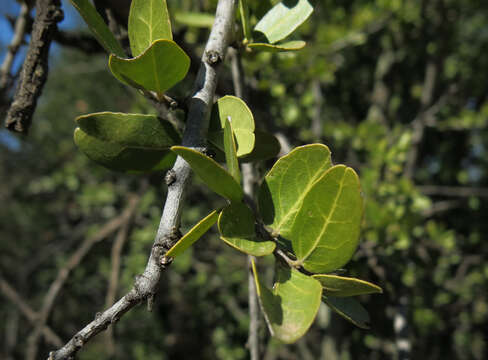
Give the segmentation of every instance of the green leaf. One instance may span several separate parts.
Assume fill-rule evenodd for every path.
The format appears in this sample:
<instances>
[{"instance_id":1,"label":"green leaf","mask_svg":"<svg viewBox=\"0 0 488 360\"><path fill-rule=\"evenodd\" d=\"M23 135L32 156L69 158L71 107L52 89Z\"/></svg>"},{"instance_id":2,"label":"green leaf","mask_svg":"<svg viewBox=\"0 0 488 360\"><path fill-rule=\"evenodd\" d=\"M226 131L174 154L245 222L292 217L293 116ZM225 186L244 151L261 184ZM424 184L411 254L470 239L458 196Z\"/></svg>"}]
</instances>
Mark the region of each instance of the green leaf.
<instances>
[{"instance_id":1,"label":"green leaf","mask_svg":"<svg viewBox=\"0 0 488 360\"><path fill-rule=\"evenodd\" d=\"M239 165L236 152L236 146L232 126L230 121L230 117L226 119L224 131L224 141L225 155L227 167L229 172L233 176L237 183L240 183L241 178L240 174Z\"/></svg>"},{"instance_id":2,"label":"green leaf","mask_svg":"<svg viewBox=\"0 0 488 360\"><path fill-rule=\"evenodd\" d=\"M133 57L137 56L144 52L154 41L163 39L172 40L172 34L170 20L167 7L166 0L132 0L128 22L128 35Z\"/></svg>"},{"instance_id":3,"label":"green leaf","mask_svg":"<svg viewBox=\"0 0 488 360\"><path fill-rule=\"evenodd\" d=\"M175 146L170 149L178 155L184 158L189 163L193 170L205 183L209 188L218 194L235 202L240 202L243 197L243 191L240 185L235 180L229 172L212 159L195 150L180 146Z\"/></svg>"},{"instance_id":4,"label":"green leaf","mask_svg":"<svg viewBox=\"0 0 488 360\"><path fill-rule=\"evenodd\" d=\"M214 15L210 14L195 12L179 12L174 15L176 21L180 23L188 26L206 28L211 28L213 25L215 19Z\"/></svg>"},{"instance_id":5,"label":"green leaf","mask_svg":"<svg viewBox=\"0 0 488 360\"><path fill-rule=\"evenodd\" d=\"M382 289L376 285L360 279L337 276L337 275L318 274L311 276L321 282L324 291L324 295L338 297L347 297L375 293L382 293Z\"/></svg>"},{"instance_id":6,"label":"green leaf","mask_svg":"<svg viewBox=\"0 0 488 360\"><path fill-rule=\"evenodd\" d=\"M239 0L239 11L242 25L244 38L245 40L249 40L252 38L250 25L249 16L249 10L247 2L247 0Z\"/></svg>"},{"instance_id":7,"label":"green leaf","mask_svg":"<svg viewBox=\"0 0 488 360\"><path fill-rule=\"evenodd\" d=\"M272 335L284 343L293 343L306 333L313 322L320 306L322 291L322 287L318 281L301 273L294 269L287 268L280 266L277 267L277 279L272 292L259 281L254 262L252 262L257 291L263 310L268 327Z\"/></svg>"},{"instance_id":8,"label":"green leaf","mask_svg":"<svg viewBox=\"0 0 488 360\"><path fill-rule=\"evenodd\" d=\"M180 239L165 255L167 257L171 257L173 258L181 254L198 240L217 222L219 215L219 211L215 210L212 212L199 222Z\"/></svg>"},{"instance_id":9,"label":"green leaf","mask_svg":"<svg viewBox=\"0 0 488 360\"><path fill-rule=\"evenodd\" d=\"M349 261L357 247L359 240L360 227L363 211L363 204L360 187L359 180L354 170L343 165L338 165L331 168L307 191L300 209L297 213L288 237L292 243L293 251L297 258L297 263L302 265L308 271L315 273L323 273L332 271L344 265Z\"/></svg>"},{"instance_id":10,"label":"green leaf","mask_svg":"<svg viewBox=\"0 0 488 360\"><path fill-rule=\"evenodd\" d=\"M342 298L328 297L324 296L323 300L331 309L344 318L360 328L365 329L369 329L370 319L369 315L367 311L356 299L348 297L349 298Z\"/></svg>"},{"instance_id":11,"label":"green leaf","mask_svg":"<svg viewBox=\"0 0 488 360\"><path fill-rule=\"evenodd\" d=\"M255 144L253 149L251 153L241 157L240 160L243 162L252 162L256 161L267 160L276 157L279 153L281 149L281 145L275 136L269 133L258 130L254 130L255 140Z\"/></svg>"},{"instance_id":12,"label":"green leaf","mask_svg":"<svg viewBox=\"0 0 488 360\"><path fill-rule=\"evenodd\" d=\"M175 154L168 150L160 149L144 148L118 144L113 142L104 141L89 135L79 128L76 128L74 135L74 140L79 149L92 160L112 170L134 173L144 173L169 169L173 164L176 158Z\"/></svg>"},{"instance_id":13,"label":"green leaf","mask_svg":"<svg viewBox=\"0 0 488 360\"><path fill-rule=\"evenodd\" d=\"M228 95L221 98L214 105L212 111L209 129L211 133L217 133L224 129L226 119L230 116L234 133L236 138L237 146L237 156L240 157L249 154L253 149L255 141L254 132L255 125L252 113L243 100L237 97ZM211 139L218 138L218 135L214 134L208 138ZM218 147L220 145L214 144Z\"/></svg>"},{"instance_id":14,"label":"green leaf","mask_svg":"<svg viewBox=\"0 0 488 360\"><path fill-rule=\"evenodd\" d=\"M301 207L304 198L310 190L315 182L322 177L331 166L331 162L330 151L327 146L320 144L312 144L296 148L289 153L278 160L266 176L264 181L261 186L258 199L260 212L266 225L270 226L276 234L279 234L284 237L289 237L290 233L296 214Z\"/></svg>"},{"instance_id":15,"label":"green leaf","mask_svg":"<svg viewBox=\"0 0 488 360\"><path fill-rule=\"evenodd\" d=\"M114 76L119 80L124 83L139 89L143 89L156 92L162 94L179 82L185 77L188 71L190 63L190 59L185 53L176 43L171 40L157 40L143 53L136 57L131 59L124 59L111 55L109 61L109 66Z\"/></svg>"},{"instance_id":16,"label":"green leaf","mask_svg":"<svg viewBox=\"0 0 488 360\"><path fill-rule=\"evenodd\" d=\"M76 119L78 126L86 133L91 136L103 141L113 142L123 146L127 146L167 150L172 146L180 143L182 140L172 125L167 121L152 115L132 114L105 112L82 115Z\"/></svg>"},{"instance_id":17,"label":"green leaf","mask_svg":"<svg viewBox=\"0 0 488 360\"><path fill-rule=\"evenodd\" d=\"M289 35L309 17L313 10L313 8L307 0L286 0L277 4L259 21L254 30L263 33L267 39L269 43L273 44L283 39Z\"/></svg>"},{"instance_id":18,"label":"green leaf","mask_svg":"<svg viewBox=\"0 0 488 360\"><path fill-rule=\"evenodd\" d=\"M276 244L272 241L264 241L258 238L257 237L255 231L255 218L250 208L241 202L239 203L233 203L224 209L219 217L218 225L221 235L221 239L231 246L238 250L250 255L259 256L269 255L274 251Z\"/></svg>"},{"instance_id":19,"label":"green leaf","mask_svg":"<svg viewBox=\"0 0 488 360\"><path fill-rule=\"evenodd\" d=\"M260 43L251 43L246 46L254 50L269 52L279 52L296 51L300 50L305 47L306 43L305 41L298 40L296 41L292 41L281 43L276 44Z\"/></svg>"},{"instance_id":20,"label":"green leaf","mask_svg":"<svg viewBox=\"0 0 488 360\"><path fill-rule=\"evenodd\" d=\"M71 4L75 7L86 23L98 41L106 51L122 58L126 56L125 52L117 40L93 5L87 0L70 0Z\"/></svg>"}]
</instances>

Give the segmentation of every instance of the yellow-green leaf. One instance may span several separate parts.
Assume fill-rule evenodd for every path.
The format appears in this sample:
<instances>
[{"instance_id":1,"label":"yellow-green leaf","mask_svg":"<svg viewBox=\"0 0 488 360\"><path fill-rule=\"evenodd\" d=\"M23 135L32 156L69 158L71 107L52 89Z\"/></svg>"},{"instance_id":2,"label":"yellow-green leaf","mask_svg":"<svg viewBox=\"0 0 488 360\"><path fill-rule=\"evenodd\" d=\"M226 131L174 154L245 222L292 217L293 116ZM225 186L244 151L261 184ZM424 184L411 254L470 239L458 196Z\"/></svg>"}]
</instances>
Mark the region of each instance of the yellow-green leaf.
<instances>
[{"instance_id":1,"label":"yellow-green leaf","mask_svg":"<svg viewBox=\"0 0 488 360\"><path fill-rule=\"evenodd\" d=\"M174 17L176 21L180 23L188 26L206 28L211 28L215 19L214 15L205 13L197 12L177 12Z\"/></svg>"},{"instance_id":2,"label":"yellow-green leaf","mask_svg":"<svg viewBox=\"0 0 488 360\"><path fill-rule=\"evenodd\" d=\"M170 149L178 155L184 158L189 163L193 170L203 181L209 188L218 194L235 202L240 202L243 197L243 191L240 185L235 180L229 172L212 159L195 150L180 146L175 146Z\"/></svg>"},{"instance_id":3,"label":"yellow-green leaf","mask_svg":"<svg viewBox=\"0 0 488 360\"><path fill-rule=\"evenodd\" d=\"M187 249L191 246L199 239L217 222L219 214L217 210L212 211L212 212L199 222L180 239L165 255L167 257L171 257L173 258L183 253Z\"/></svg>"},{"instance_id":4,"label":"yellow-green leaf","mask_svg":"<svg viewBox=\"0 0 488 360\"><path fill-rule=\"evenodd\" d=\"M255 218L250 208L241 202L239 203L232 203L222 211L219 217L218 225L222 240L236 249L250 255L259 256L269 255L274 251L276 244L272 241L263 241L256 236L255 229Z\"/></svg>"},{"instance_id":5,"label":"yellow-green leaf","mask_svg":"<svg viewBox=\"0 0 488 360\"><path fill-rule=\"evenodd\" d=\"M369 282L360 279L324 274L313 275L313 278L317 279L321 284L324 290L324 295L336 297L346 297L376 293L382 293L382 289L378 286Z\"/></svg>"},{"instance_id":6,"label":"yellow-green leaf","mask_svg":"<svg viewBox=\"0 0 488 360\"><path fill-rule=\"evenodd\" d=\"M114 76L119 80L124 83L139 89L143 89L156 92L162 94L179 82L186 76L190 65L190 59L182 49L173 40L156 40L153 44L137 57L130 59L125 59L111 55L109 61L109 66Z\"/></svg>"},{"instance_id":7,"label":"yellow-green leaf","mask_svg":"<svg viewBox=\"0 0 488 360\"><path fill-rule=\"evenodd\" d=\"M228 170L232 176L233 176L237 183L240 183L240 177L241 179L238 160L237 158L236 147L232 125L228 117L225 122L224 135L224 145L226 162Z\"/></svg>"},{"instance_id":8,"label":"yellow-green leaf","mask_svg":"<svg viewBox=\"0 0 488 360\"><path fill-rule=\"evenodd\" d=\"M251 43L246 46L254 50L269 52L278 52L297 51L303 49L307 43L305 41L297 40L296 41L292 41L281 43L274 44L264 43Z\"/></svg>"},{"instance_id":9,"label":"yellow-green leaf","mask_svg":"<svg viewBox=\"0 0 488 360\"><path fill-rule=\"evenodd\" d=\"M170 20L166 0L132 0L128 22L128 35L133 57L137 56L144 52L154 41L162 39L172 40L172 34Z\"/></svg>"}]
</instances>

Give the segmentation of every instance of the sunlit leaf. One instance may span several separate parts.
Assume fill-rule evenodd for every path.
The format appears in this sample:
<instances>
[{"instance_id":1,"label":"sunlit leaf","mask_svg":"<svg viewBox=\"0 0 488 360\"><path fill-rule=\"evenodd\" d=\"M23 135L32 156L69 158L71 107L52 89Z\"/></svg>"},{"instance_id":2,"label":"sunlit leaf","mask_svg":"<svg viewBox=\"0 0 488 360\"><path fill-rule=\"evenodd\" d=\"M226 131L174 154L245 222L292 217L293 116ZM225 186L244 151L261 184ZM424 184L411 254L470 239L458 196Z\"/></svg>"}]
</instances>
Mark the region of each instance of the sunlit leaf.
<instances>
[{"instance_id":1,"label":"sunlit leaf","mask_svg":"<svg viewBox=\"0 0 488 360\"><path fill-rule=\"evenodd\" d=\"M177 12L174 17L176 21L180 23L188 26L206 28L211 28L215 19L214 15L210 14L203 13L197 12Z\"/></svg>"},{"instance_id":2,"label":"sunlit leaf","mask_svg":"<svg viewBox=\"0 0 488 360\"><path fill-rule=\"evenodd\" d=\"M132 0L128 22L128 35L133 57L136 57L145 51L154 41L162 39L172 40L172 34L170 20L167 7L166 0Z\"/></svg>"},{"instance_id":3,"label":"sunlit leaf","mask_svg":"<svg viewBox=\"0 0 488 360\"><path fill-rule=\"evenodd\" d=\"M230 117L237 144L237 156L240 157L249 154L253 149L255 141L254 132L255 125L252 113L245 103L244 101L234 96L228 96L221 97L214 105L212 109L209 131L214 134L209 136L210 142L213 139L218 138L225 126L225 122L228 117ZM214 145L220 147L218 143ZM223 142L219 143L223 145Z\"/></svg>"},{"instance_id":4,"label":"sunlit leaf","mask_svg":"<svg viewBox=\"0 0 488 360\"><path fill-rule=\"evenodd\" d=\"M247 2L247 0L239 0L239 13L240 15L244 38L248 40L252 38L251 32L249 16L249 10Z\"/></svg>"},{"instance_id":5,"label":"sunlit leaf","mask_svg":"<svg viewBox=\"0 0 488 360\"><path fill-rule=\"evenodd\" d=\"M175 146L171 148L171 150L185 159L189 163L193 170L205 183L209 188L218 194L235 202L240 202L243 197L243 191L240 185L235 180L229 172L212 159L195 150L179 146Z\"/></svg>"},{"instance_id":6,"label":"sunlit leaf","mask_svg":"<svg viewBox=\"0 0 488 360\"><path fill-rule=\"evenodd\" d=\"M363 329L370 329L370 318L368 313L366 309L355 299L350 297L344 298L345 297L339 298L327 296L323 296L323 301L334 311L341 316L355 325Z\"/></svg>"},{"instance_id":7,"label":"sunlit leaf","mask_svg":"<svg viewBox=\"0 0 488 360\"><path fill-rule=\"evenodd\" d=\"M224 209L219 217L218 225L221 236L221 239L234 248L250 255L258 256L262 256L270 254L274 251L276 244L272 241L263 241L256 236L255 229L255 221L254 216L250 208L241 202L242 203L233 203Z\"/></svg>"},{"instance_id":8,"label":"sunlit leaf","mask_svg":"<svg viewBox=\"0 0 488 360\"><path fill-rule=\"evenodd\" d=\"M103 19L89 0L70 0L71 4L76 8L98 41L106 51L122 58L126 56L125 52L113 34L105 23Z\"/></svg>"},{"instance_id":9,"label":"sunlit leaf","mask_svg":"<svg viewBox=\"0 0 488 360\"><path fill-rule=\"evenodd\" d=\"M275 5L260 21L259 21L254 30L263 33L268 42L272 44L283 39L289 35L309 17L313 10L313 8L307 0L285 0Z\"/></svg>"},{"instance_id":10,"label":"sunlit leaf","mask_svg":"<svg viewBox=\"0 0 488 360\"><path fill-rule=\"evenodd\" d=\"M251 43L246 46L254 50L269 52L278 52L297 51L303 49L307 43L304 41L298 40L296 41L292 41L281 43L276 44L260 43Z\"/></svg>"},{"instance_id":11,"label":"sunlit leaf","mask_svg":"<svg viewBox=\"0 0 488 360\"><path fill-rule=\"evenodd\" d=\"M228 117L225 122L224 135L224 145L226 162L228 170L232 176L233 176L237 183L240 183L240 178L241 178L240 174L239 165L236 152L236 144L234 139L234 135L231 123Z\"/></svg>"},{"instance_id":12,"label":"sunlit leaf","mask_svg":"<svg viewBox=\"0 0 488 360\"><path fill-rule=\"evenodd\" d=\"M259 280L254 263L253 264L253 270L258 294L269 330L274 337L285 343L293 343L305 334L313 322L320 306L322 291L322 287L318 281L293 269L281 266L277 266L277 279L272 291L262 284Z\"/></svg>"},{"instance_id":13,"label":"sunlit leaf","mask_svg":"<svg viewBox=\"0 0 488 360\"><path fill-rule=\"evenodd\" d=\"M134 173L145 173L154 171L165 170L172 166L176 158L175 154L168 149L144 148L137 146L121 145L116 143L100 140L89 135L79 128L76 128L74 135L74 140L79 149L92 160L112 170Z\"/></svg>"},{"instance_id":14,"label":"sunlit leaf","mask_svg":"<svg viewBox=\"0 0 488 360\"><path fill-rule=\"evenodd\" d=\"M215 210L212 212L199 222L182 237L165 255L167 257L175 257L181 254L198 240L217 222L219 214L218 210Z\"/></svg>"},{"instance_id":15,"label":"sunlit leaf","mask_svg":"<svg viewBox=\"0 0 488 360\"><path fill-rule=\"evenodd\" d=\"M156 92L162 94L179 82L185 77L188 71L190 63L190 59L186 54L176 43L171 40L157 40L139 56L131 59L124 59L111 55L109 61L109 66L114 76L119 80L124 83L139 89L143 89Z\"/></svg>"},{"instance_id":16,"label":"sunlit leaf","mask_svg":"<svg viewBox=\"0 0 488 360\"><path fill-rule=\"evenodd\" d=\"M313 278L317 279L321 284L324 290L324 295L336 297L346 297L376 293L382 293L382 289L376 285L360 279L324 274L313 275Z\"/></svg>"}]
</instances>

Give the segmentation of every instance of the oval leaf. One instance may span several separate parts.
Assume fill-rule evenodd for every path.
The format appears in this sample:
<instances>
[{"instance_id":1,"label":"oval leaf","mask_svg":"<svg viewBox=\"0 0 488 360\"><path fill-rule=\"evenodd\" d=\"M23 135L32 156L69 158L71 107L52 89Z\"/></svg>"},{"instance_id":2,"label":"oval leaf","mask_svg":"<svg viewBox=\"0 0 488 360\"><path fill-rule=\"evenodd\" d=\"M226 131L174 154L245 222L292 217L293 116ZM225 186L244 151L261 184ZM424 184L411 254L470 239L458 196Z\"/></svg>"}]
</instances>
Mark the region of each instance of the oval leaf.
<instances>
[{"instance_id":1,"label":"oval leaf","mask_svg":"<svg viewBox=\"0 0 488 360\"><path fill-rule=\"evenodd\" d=\"M291 41L283 43L276 44L260 43L251 43L247 45L249 48L254 49L259 51L272 52L278 52L297 51L303 49L307 43L304 41L298 40L296 41Z\"/></svg>"},{"instance_id":2,"label":"oval leaf","mask_svg":"<svg viewBox=\"0 0 488 360\"><path fill-rule=\"evenodd\" d=\"M109 66L113 74L119 81L139 89L143 89L161 94L168 90L183 79L189 70L190 60L186 54L176 43L171 40L157 40L144 52L135 58L129 59L124 59L111 55L109 61Z\"/></svg>"},{"instance_id":3,"label":"oval leaf","mask_svg":"<svg viewBox=\"0 0 488 360\"><path fill-rule=\"evenodd\" d=\"M369 315L367 311L356 299L352 298L342 298L328 297L324 296L323 301L335 312L350 322L359 327L363 329L370 329L370 319Z\"/></svg>"},{"instance_id":4,"label":"oval leaf","mask_svg":"<svg viewBox=\"0 0 488 360\"><path fill-rule=\"evenodd\" d=\"M106 51L122 58L126 56L125 52L117 40L93 5L87 0L70 0L71 4L75 7L86 23L98 41Z\"/></svg>"},{"instance_id":5,"label":"oval leaf","mask_svg":"<svg viewBox=\"0 0 488 360\"><path fill-rule=\"evenodd\" d=\"M103 141L114 142L121 145L145 148L168 150L172 146L180 143L181 139L171 123L152 115L132 114L105 112L82 115L76 119L78 126L86 133L91 136Z\"/></svg>"},{"instance_id":6,"label":"oval leaf","mask_svg":"<svg viewBox=\"0 0 488 360\"><path fill-rule=\"evenodd\" d=\"M173 258L181 254L198 240L217 222L219 213L216 209L208 215L198 223L181 238L165 255L167 257L171 257Z\"/></svg>"},{"instance_id":7,"label":"oval leaf","mask_svg":"<svg viewBox=\"0 0 488 360\"><path fill-rule=\"evenodd\" d=\"M164 150L160 149L142 148L123 145L116 143L100 140L89 135L79 128L76 128L74 135L74 140L79 149L92 160L112 170L134 173L144 173L168 169L173 165L176 157L169 149Z\"/></svg>"},{"instance_id":8,"label":"oval leaf","mask_svg":"<svg viewBox=\"0 0 488 360\"><path fill-rule=\"evenodd\" d=\"M357 247L359 240L360 227L363 211L363 202L358 178L354 170L343 165L338 165L331 168L317 181L313 185L304 197L302 206L296 215L289 237L292 243L293 250L297 258L297 262L302 264L306 270L315 273L330 272L344 265L349 261Z\"/></svg>"},{"instance_id":9,"label":"oval leaf","mask_svg":"<svg viewBox=\"0 0 488 360\"><path fill-rule=\"evenodd\" d=\"M188 26L206 28L211 28L215 19L214 15L210 14L195 12L177 12L174 17L176 21L180 23Z\"/></svg>"},{"instance_id":10,"label":"oval leaf","mask_svg":"<svg viewBox=\"0 0 488 360\"><path fill-rule=\"evenodd\" d=\"M281 149L281 146L277 138L273 135L269 133L258 130L254 130L255 140L255 145L251 153L241 157L240 160L243 162L251 162L271 159L276 157L279 153Z\"/></svg>"},{"instance_id":11,"label":"oval leaf","mask_svg":"<svg viewBox=\"0 0 488 360\"><path fill-rule=\"evenodd\" d=\"M233 203L225 208L219 217L218 225L222 240L236 249L250 255L259 256L269 255L274 251L276 244L272 241L263 241L256 236L255 229L255 218L250 208L246 205L242 203Z\"/></svg>"},{"instance_id":12,"label":"oval leaf","mask_svg":"<svg viewBox=\"0 0 488 360\"><path fill-rule=\"evenodd\" d=\"M293 1L283 1L277 4L259 21L254 30L263 33L268 42L272 44L283 39L289 35L311 15L313 8L307 0L295 0Z\"/></svg>"},{"instance_id":13,"label":"oval leaf","mask_svg":"<svg viewBox=\"0 0 488 360\"><path fill-rule=\"evenodd\" d=\"M302 206L303 200L314 184L331 166L331 162L330 151L327 146L320 144L312 144L296 148L289 153L278 160L266 176L264 181L261 186L258 199L260 212L265 223L271 227L275 233L287 238L290 234L291 229L297 212Z\"/></svg>"},{"instance_id":14,"label":"oval leaf","mask_svg":"<svg viewBox=\"0 0 488 360\"><path fill-rule=\"evenodd\" d=\"M240 185L235 180L229 172L212 159L195 150L180 146L175 146L170 149L178 155L184 158L190 165L193 170L205 183L209 188L218 194L231 200L231 201L240 202L243 197L243 191Z\"/></svg>"},{"instance_id":15,"label":"oval leaf","mask_svg":"<svg viewBox=\"0 0 488 360\"><path fill-rule=\"evenodd\" d=\"M376 293L382 293L382 289L376 285L360 279L337 276L337 275L318 274L311 276L320 282L324 290L324 295L338 297L346 297Z\"/></svg>"},{"instance_id":16,"label":"oval leaf","mask_svg":"<svg viewBox=\"0 0 488 360\"><path fill-rule=\"evenodd\" d=\"M260 283L255 267L253 262L253 270L258 294L269 329L272 335L284 343L293 343L305 334L313 322L320 306L322 291L322 287L318 281L297 271L298 270L278 266L277 271L277 280L272 291Z\"/></svg>"},{"instance_id":17,"label":"oval leaf","mask_svg":"<svg viewBox=\"0 0 488 360\"><path fill-rule=\"evenodd\" d=\"M240 157L250 153L253 149L255 141L254 132L255 125L252 113L244 101L237 97L228 95L221 98L214 105L212 109L209 131L214 133L219 132L225 127L225 122L228 117L230 117L237 144L237 156ZM223 143L218 141L214 145L218 147ZM213 136L208 139L215 138Z\"/></svg>"},{"instance_id":18,"label":"oval leaf","mask_svg":"<svg viewBox=\"0 0 488 360\"><path fill-rule=\"evenodd\" d=\"M166 0L132 0L128 22L128 30L129 40L133 57L135 57L144 52L154 41L162 39L172 40L172 34L170 21L167 7Z\"/></svg>"}]
</instances>

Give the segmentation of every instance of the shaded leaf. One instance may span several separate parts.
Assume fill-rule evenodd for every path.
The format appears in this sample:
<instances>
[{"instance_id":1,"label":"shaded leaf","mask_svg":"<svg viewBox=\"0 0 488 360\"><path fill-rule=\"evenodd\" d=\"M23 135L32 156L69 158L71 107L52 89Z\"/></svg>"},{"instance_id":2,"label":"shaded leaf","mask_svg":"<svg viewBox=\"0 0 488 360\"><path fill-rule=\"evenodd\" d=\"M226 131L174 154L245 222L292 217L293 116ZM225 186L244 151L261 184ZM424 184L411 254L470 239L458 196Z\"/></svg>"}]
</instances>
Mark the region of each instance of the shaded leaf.
<instances>
[{"instance_id":1,"label":"shaded leaf","mask_svg":"<svg viewBox=\"0 0 488 360\"><path fill-rule=\"evenodd\" d=\"M176 21L182 24L189 26L205 28L211 28L215 19L214 15L210 14L195 12L179 12L174 15Z\"/></svg>"},{"instance_id":2,"label":"shaded leaf","mask_svg":"<svg viewBox=\"0 0 488 360\"><path fill-rule=\"evenodd\" d=\"M235 180L229 172L212 159L195 150L180 146L175 146L170 149L178 155L184 158L189 163L193 170L205 183L209 188L218 194L231 200L231 201L240 202L243 197L243 191L240 185Z\"/></svg>"},{"instance_id":3,"label":"shaded leaf","mask_svg":"<svg viewBox=\"0 0 488 360\"><path fill-rule=\"evenodd\" d=\"M249 162L265 160L273 158L277 156L281 150L281 146L277 138L273 135L269 133L258 130L254 130L255 140L255 144L252 152L248 154L241 157L240 160L242 162Z\"/></svg>"},{"instance_id":4,"label":"shaded leaf","mask_svg":"<svg viewBox=\"0 0 488 360\"><path fill-rule=\"evenodd\" d=\"M134 58L144 52L154 41L162 39L172 40L172 34L170 21L167 7L166 0L132 0L128 22L128 32L131 49Z\"/></svg>"},{"instance_id":5,"label":"shaded leaf","mask_svg":"<svg viewBox=\"0 0 488 360\"><path fill-rule=\"evenodd\" d=\"M339 276L335 275L319 274L313 276L313 278L317 279L321 284L324 290L324 295L338 297L347 297L375 293L382 293L382 289L376 285L360 279Z\"/></svg>"},{"instance_id":6,"label":"shaded leaf","mask_svg":"<svg viewBox=\"0 0 488 360\"><path fill-rule=\"evenodd\" d=\"M172 125L167 121L152 115L132 114L105 112L82 115L76 119L78 126L87 134L100 140L118 143L120 145L124 145L145 148L162 149L167 150L172 146L180 143L182 140Z\"/></svg>"},{"instance_id":7,"label":"shaded leaf","mask_svg":"<svg viewBox=\"0 0 488 360\"><path fill-rule=\"evenodd\" d=\"M263 33L268 42L272 44L283 39L289 35L309 17L313 10L313 8L307 0L285 0L275 5L258 23L253 30Z\"/></svg>"},{"instance_id":8,"label":"shaded leaf","mask_svg":"<svg viewBox=\"0 0 488 360\"><path fill-rule=\"evenodd\" d=\"M240 183L240 178L241 178L240 174L239 165L236 152L236 146L233 132L232 125L228 118L225 123L224 134L224 145L226 162L228 170L232 176L233 176L237 183Z\"/></svg>"},{"instance_id":9,"label":"shaded leaf","mask_svg":"<svg viewBox=\"0 0 488 360\"><path fill-rule=\"evenodd\" d=\"M324 296L323 301L335 312L350 322L359 327L363 329L370 329L370 318L368 313L366 309L355 299L350 297L346 298L338 298L327 296L329 297Z\"/></svg>"},{"instance_id":10,"label":"shaded leaf","mask_svg":"<svg viewBox=\"0 0 488 360\"><path fill-rule=\"evenodd\" d=\"M297 51L303 49L307 43L304 41L298 40L296 41L292 41L281 43L276 44L260 43L251 43L246 46L254 50L269 52L278 52Z\"/></svg>"},{"instance_id":11,"label":"shaded leaf","mask_svg":"<svg viewBox=\"0 0 488 360\"><path fill-rule=\"evenodd\" d=\"M327 146L320 144L313 144L295 148L287 155L280 158L266 176L260 188L259 195L259 209L265 223L271 227L276 234L280 234L284 237L288 237L296 214L301 207L304 198L310 190L315 182L331 167L330 151Z\"/></svg>"},{"instance_id":12,"label":"shaded leaf","mask_svg":"<svg viewBox=\"0 0 488 360\"><path fill-rule=\"evenodd\" d=\"M305 275L294 269L287 268L280 266L277 267L277 279L272 292L259 281L254 262L253 263L253 270L258 294L268 327L272 335L281 341L287 343L293 343L305 334L313 322L320 306L322 291L322 287L318 281L310 277Z\"/></svg>"},{"instance_id":13,"label":"shaded leaf","mask_svg":"<svg viewBox=\"0 0 488 360\"><path fill-rule=\"evenodd\" d=\"M167 257L175 257L181 254L198 240L217 222L219 214L218 210L214 210L191 229L164 255Z\"/></svg>"},{"instance_id":14,"label":"shaded leaf","mask_svg":"<svg viewBox=\"0 0 488 360\"><path fill-rule=\"evenodd\" d=\"M92 160L112 170L134 173L145 173L149 172L169 169L173 164L176 158L175 154L167 149L159 149L135 147L101 140L89 135L79 128L76 128L74 135L74 140L79 149Z\"/></svg>"},{"instance_id":15,"label":"shaded leaf","mask_svg":"<svg viewBox=\"0 0 488 360\"><path fill-rule=\"evenodd\" d=\"M243 30L244 39L247 40L251 39L252 35L251 34L250 22L249 17L249 10L247 2L247 0L239 0L239 12L241 20L241 22Z\"/></svg>"},{"instance_id":16,"label":"shaded leaf","mask_svg":"<svg viewBox=\"0 0 488 360\"><path fill-rule=\"evenodd\" d=\"M209 131L212 133L219 133L225 126L226 119L230 116L234 133L236 138L237 146L237 156L239 157L251 153L255 143L254 130L255 127L252 113L243 100L237 97L228 95L220 98L213 107L210 122ZM209 139L213 139L218 138L218 135L213 134ZM219 144L214 144L218 147L219 147Z\"/></svg>"},{"instance_id":17,"label":"shaded leaf","mask_svg":"<svg viewBox=\"0 0 488 360\"><path fill-rule=\"evenodd\" d=\"M122 47L108 27L105 23L103 19L89 0L70 0L71 4L75 7L86 23L98 41L107 52L114 54L119 57L125 57L126 55Z\"/></svg>"},{"instance_id":18,"label":"shaded leaf","mask_svg":"<svg viewBox=\"0 0 488 360\"><path fill-rule=\"evenodd\" d=\"M359 240L360 227L363 211L363 203L360 189L359 180L354 170L343 165L338 165L331 168L317 181L312 186L303 199L302 205L297 213L289 234L289 239L292 243L293 251L297 258L297 262L302 264L306 270L316 273L330 272L344 265L349 261L357 247Z\"/></svg>"},{"instance_id":19,"label":"shaded leaf","mask_svg":"<svg viewBox=\"0 0 488 360\"><path fill-rule=\"evenodd\" d=\"M221 236L221 239L234 248L250 255L259 256L269 255L274 251L276 244L272 241L263 241L256 236L255 229L255 218L250 208L241 202L239 203L232 203L222 211L219 217L218 225Z\"/></svg>"},{"instance_id":20,"label":"shaded leaf","mask_svg":"<svg viewBox=\"0 0 488 360\"><path fill-rule=\"evenodd\" d=\"M183 79L189 70L190 60L186 54L176 43L171 40L157 40L143 53L136 57L131 59L124 59L111 55L109 61L109 66L114 76L119 80L124 83L139 89L143 89L161 94L168 90Z\"/></svg>"}]
</instances>

